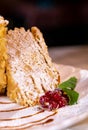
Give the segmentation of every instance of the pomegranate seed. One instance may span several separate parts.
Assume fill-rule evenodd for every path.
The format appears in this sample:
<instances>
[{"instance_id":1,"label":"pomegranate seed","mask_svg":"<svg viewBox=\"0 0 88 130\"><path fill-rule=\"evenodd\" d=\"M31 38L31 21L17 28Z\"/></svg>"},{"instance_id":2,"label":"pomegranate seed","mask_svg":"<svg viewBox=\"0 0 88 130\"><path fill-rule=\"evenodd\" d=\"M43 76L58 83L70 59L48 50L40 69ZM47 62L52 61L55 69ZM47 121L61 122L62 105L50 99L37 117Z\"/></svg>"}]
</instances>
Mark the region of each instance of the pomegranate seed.
<instances>
[{"instance_id":1,"label":"pomegranate seed","mask_svg":"<svg viewBox=\"0 0 88 130\"><path fill-rule=\"evenodd\" d=\"M44 96L41 96L40 99L40 103L41 105L45 105L46 102L49 102L48 96L47 98L44 94Z\"/></svg>"},{"instance_id":2,"label":"pomegranate seed","mask_svg":"<svg viewBox=\"0 0 88 130\"><path fill-rule=\"evenodd\" d=\"M52 101L48 107L49 110L53 110L57 108L58 104L56 102Z\"/></svg>"},{"instance_id":3,"label":"pomegranate seed","mask_svg":"<svg viewBox=\"0 0 88 130\"><path fill-rule=\"evenodd\" d=\"M67 101L63 96L59 102L59 107L62 107L68 105Z\"/></svg>"},{"instance_id":4,"label":"pomegranate seed","mask_svg":"<svg viewBox=\"0 0 88 130\"><path fill-rule=\"evenodd\" d=\"M59 93L54 92L53 94L53 98L57 103L59 101L61 96L60 97Z\"/></svg>"},{"instance_id":5,"label":"pomegranate seed","mask_svg":"<svg viewBox=\"0 0 88 130\"><path fill-rule=\"evenodd\" d=\"M39 101L42 107L48 109L48 110L52 110L63 107L67 105L68 105L69 99L67 95L61 90L60 89L56 89L53 91L49 91L44 94L46 95L41 96Z\"/></svg>"},{"instance_id":6,"label":"pomegranate seed","mask_svg":"<svg viewBox=\"0 0 88 130\"><path fill-rule=\"evenodd\" d=\"M46 96L49 98L51 98L53 93L52 91L48 91L45 93L45 97Z\"/></svg>"}]
</instances>

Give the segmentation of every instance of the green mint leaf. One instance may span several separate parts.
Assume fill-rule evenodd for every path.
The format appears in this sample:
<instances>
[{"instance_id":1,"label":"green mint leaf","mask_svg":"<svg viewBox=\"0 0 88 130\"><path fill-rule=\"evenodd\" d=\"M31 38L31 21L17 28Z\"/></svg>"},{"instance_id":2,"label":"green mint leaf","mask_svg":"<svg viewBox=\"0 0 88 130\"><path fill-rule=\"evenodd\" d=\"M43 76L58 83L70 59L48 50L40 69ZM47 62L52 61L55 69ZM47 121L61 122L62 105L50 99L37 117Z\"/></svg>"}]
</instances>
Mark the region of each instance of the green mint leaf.
<instances>
[{"instance_id":1,"label":"green mint leaf","mask_svg":"<svg viewBox=\"0 0 88 130\"><path fill-rule=\"evenodd\" d=\"M69 99L69 105L71 105L76 104L78 99L79 95L76 91L67 89L65 88L63 88L63 90L67 95Z\"/></svg>"},{"instance_id":2,"label":"green mint leaf","mask_svg":"<svg viewBox=\"0 0 88 130\"><path fill-rule=\"evenodd\" d=\"M61 88L67 95L69 99L69 105L71 105L76 104L78 99L79 95L75 90L74 92L75 86L76 88L77 81L76 77L72 77L66 81L62 82L59 86L58 84L58 88Z\"/></svg>"},{"instance_id":3,"label":"green mint leaf","mask_svg":"<svg viewBox=\"0 0 88 130\"><path fill-rule=\"evenodd\" d=\"M75 86L76 88L77 79L75 77L71 77L71 78L64 82L59 85L59 88L63 89L64 88L71 89L69 90L74 90Z\"/></svg>"}]
</instances>

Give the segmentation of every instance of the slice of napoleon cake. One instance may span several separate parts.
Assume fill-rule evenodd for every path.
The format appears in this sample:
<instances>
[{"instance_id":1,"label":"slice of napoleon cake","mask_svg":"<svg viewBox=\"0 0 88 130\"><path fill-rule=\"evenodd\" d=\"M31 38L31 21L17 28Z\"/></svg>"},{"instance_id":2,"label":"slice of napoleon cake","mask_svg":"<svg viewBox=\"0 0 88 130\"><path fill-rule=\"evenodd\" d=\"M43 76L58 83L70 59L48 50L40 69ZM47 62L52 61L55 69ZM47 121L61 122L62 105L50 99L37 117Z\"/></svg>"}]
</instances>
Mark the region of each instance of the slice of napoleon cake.
<instances>
[{"instance_id":1,"label":"slice of napoleon cake","mask_svg":"<svg viewBox=\"0 0 88 130\"><path fill-rule=\"evenodd\" d=\"M7 36L7 46L8 52L7 50L8 55L7 68L6 73L7 71L7 96L14 101L22 105L29 106L33 106L37 104L38 104L39 99L40 95L44 94L46 91L50 90L54 90L57 86L59 82L59 78L60 78L59 74L51 60L48 53L48 49L43 38L42 34L38 28L36 27L32 27L31 30L32 31L28 30L27 31L23 28L16 28L13 30L9 30Z\"/></svg>"}]
</instances>

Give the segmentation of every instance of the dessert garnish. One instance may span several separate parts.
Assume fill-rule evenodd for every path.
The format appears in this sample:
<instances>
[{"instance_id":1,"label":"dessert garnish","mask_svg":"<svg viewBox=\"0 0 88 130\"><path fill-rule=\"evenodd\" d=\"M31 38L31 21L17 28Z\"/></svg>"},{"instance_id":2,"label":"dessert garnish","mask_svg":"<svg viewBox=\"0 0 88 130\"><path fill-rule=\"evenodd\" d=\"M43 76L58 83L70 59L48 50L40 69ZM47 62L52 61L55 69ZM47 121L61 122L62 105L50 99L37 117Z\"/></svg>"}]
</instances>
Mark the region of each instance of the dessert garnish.
<instances>
[{"instance_id":1,"label":"dessert garnish","mask_svg":"<svg viewBox=\"0 0 88 130\"><path fill-rule=\"evenodd\" d=\"M47 110L51 110L49 111L53 110L69 105L71 105L76 104L79 96L78 92L77 92L74 90L76 86L77 82L77 78L75 77L71 77L71 78L66 81L65 81L58 85L56 89L52 91L48 91L43 95L40 97L39 102L42 108Z\"/></svg>"}]
</instances>

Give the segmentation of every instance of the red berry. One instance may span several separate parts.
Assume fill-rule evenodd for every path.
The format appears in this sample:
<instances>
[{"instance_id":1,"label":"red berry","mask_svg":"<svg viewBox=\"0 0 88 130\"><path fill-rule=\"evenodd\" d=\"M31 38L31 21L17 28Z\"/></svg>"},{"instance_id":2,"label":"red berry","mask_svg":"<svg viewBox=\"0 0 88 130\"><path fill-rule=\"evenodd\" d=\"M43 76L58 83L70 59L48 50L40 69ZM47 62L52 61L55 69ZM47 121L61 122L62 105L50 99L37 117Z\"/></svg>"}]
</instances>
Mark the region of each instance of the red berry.
<instances>
[{"instance_id":1,"label":"red berry","mask_svg":"<svg viewBox=\"0 0 88 130\"><path fill-rule=\"evenodd\" d=\"M56 89L53 91L48 91L44 94L46 95L41 96L39 101L42 107L48 109L49 110L53 110L58 108L63 107L67 105L68 105L69 99L67 95L61 90L60 89Z\"/></svg>"},{"instance_id":2,"label":"red berry","mask_svg":"<svg viewBox=\"0 0 88 130\"><path fill-rule=\"evenodd\" d=\"M67 101L63 96L59 102L59 107L62 107L68 105Z\"/></svg>"},{"instance_id":3,"label":"red berry","mask_svg":"<svg viewBox=\"0 0 88 130\"><path fill-rule=\"evenodd\" d=\"M46 102L49 102L48 96L47 98L44 94L43 96L41 96L39 101L41 105L45 105Z\"/></svg>"},{"instance_id":4,"label":"red berry","mask_svg":"<svg viewBox=\"0 0 88 130\"><path fill-rule=\"evenodd\" d=\"M45 97L46 96L49 98L51 98L53 93L52 91L48 91L45 93Z\"/></svg>"},{"instance_id":5,"label":"red berry","mask_svg":"<svg viewBox=\"0 0 88 130\"><path fill-rule=\"evenodd\" d=\"M54 92L53 95L53 101L54 99L57 103L59 99L60 101L60 94L56 92Z\"/></svg>"},{"instance_id":6,"label":"red berry","mask_svg":"<svg viewBox=\"0 0 88 130\"><path fill-rule=\"evenodd\" d=\"M56 102L52 101L49 105L48 108L49 110L53 110L57 108L58 104Z\"/></svg>"}]
</instances>

